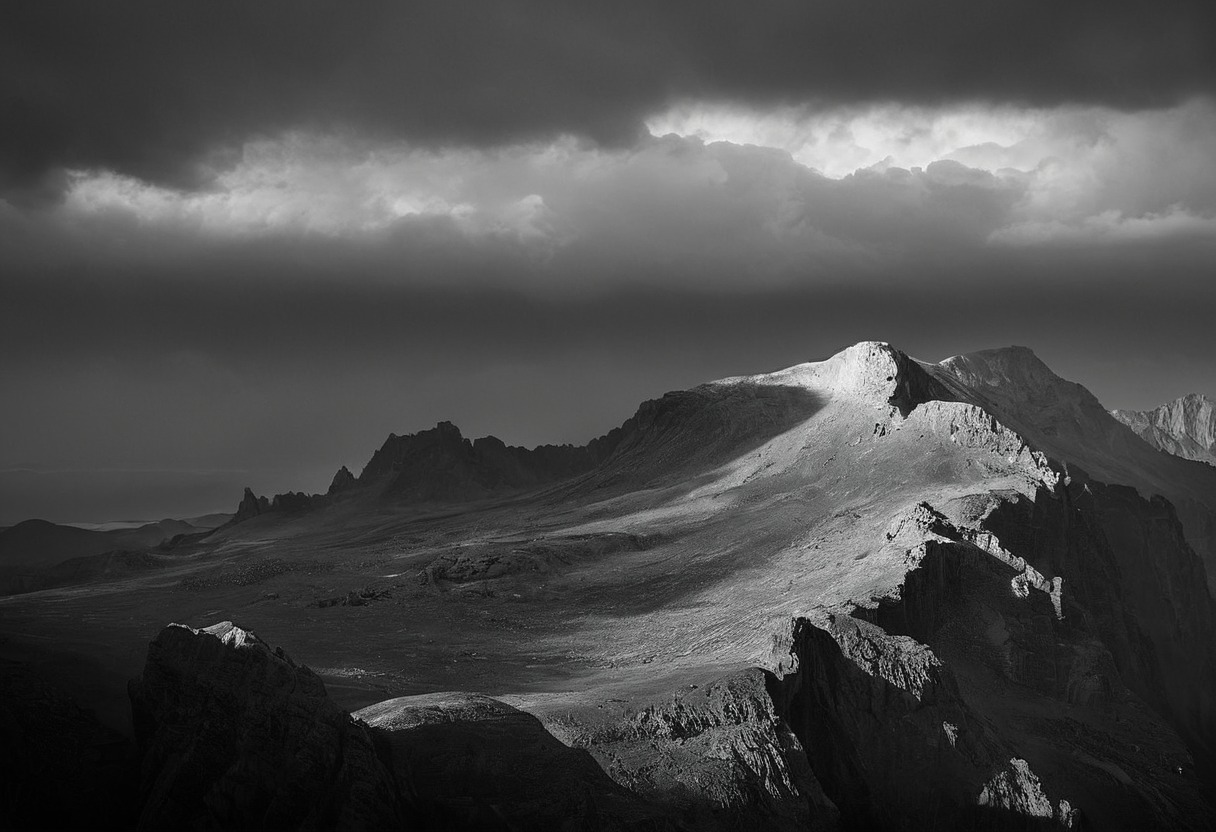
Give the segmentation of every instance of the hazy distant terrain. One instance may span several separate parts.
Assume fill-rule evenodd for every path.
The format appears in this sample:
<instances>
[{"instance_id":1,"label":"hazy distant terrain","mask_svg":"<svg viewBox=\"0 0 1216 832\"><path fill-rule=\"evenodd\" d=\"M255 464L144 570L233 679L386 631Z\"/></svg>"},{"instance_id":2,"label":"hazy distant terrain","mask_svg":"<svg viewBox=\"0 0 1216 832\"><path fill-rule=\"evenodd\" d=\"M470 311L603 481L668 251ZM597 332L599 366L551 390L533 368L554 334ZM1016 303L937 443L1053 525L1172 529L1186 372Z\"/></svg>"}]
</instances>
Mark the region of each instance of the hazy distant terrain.
<instances>
[{"instance_id":1,"label":"hazy distant terrain","mask_svg":"<svg viewBox=\"0 0 1216 832\"><path fill-rule=\"evenodd\" d=\"M24 520L36 518L62 524L104 524L142 518L147 522L166 517L195 517L217 512L231 511L232 495L247 485L273 489L282 479L290 483L295 475L291 472L252 475L248 472L195 473L188 471L39 470L27 468L0 470L0 526L12 525Z\"/></svg>"}]
</instances>

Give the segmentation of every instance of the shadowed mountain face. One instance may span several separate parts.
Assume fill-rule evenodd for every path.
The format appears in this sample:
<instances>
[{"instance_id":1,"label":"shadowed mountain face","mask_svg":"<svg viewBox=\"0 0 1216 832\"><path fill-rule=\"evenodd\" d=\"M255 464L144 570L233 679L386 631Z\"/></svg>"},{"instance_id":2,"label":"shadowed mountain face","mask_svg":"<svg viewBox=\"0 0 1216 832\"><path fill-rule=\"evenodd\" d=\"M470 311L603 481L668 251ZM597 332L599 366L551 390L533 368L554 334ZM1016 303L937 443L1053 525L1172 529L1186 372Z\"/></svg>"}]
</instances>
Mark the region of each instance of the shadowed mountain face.
<instances>
[{"instance_id":1,"label":"shadowed mountain face","mask_svg":"<svg viewBox=\"0 0 1216 832\"><path fill-rule=\"evenodd\" d=\"M1172 502L1186 531L1186 540L1206 564L1208 588L1216 593L1216 468L1158 452L1107 411L1082 385L1060 379L1026 347L985 351L949 359L926 369L953 391L986 409L1053 459L1103 482L1134 486L1144 498L1159 494Z\"/></svg>"},{"instance_id":2,"label":"shadowed mountain face","mask_svg":"<svg viewBox=\"0 0 1216 832\"><path fill-rule=\"evenodd\" d=\"M72 644L77 620L89 620L88 648L112 676L142 676L132 693L142 772L132 816L199 828L266 823L303 830L339 818L400 828L550 828L613 829L1212 829L1216 819L1210 791L1216 748L1216 609L1210 593L1216 469L1157 452L1115 419L1083 388L1058 378L1028 350L1011 347L922 365L884 343L862 342L828 359L769 374L721 380L646 403L620 428L584 447L514 448L489 439L467 441L453 425L389 439L357 477L339 472L328 495L246 496L237 522L160 550L153 565L81 576L77 585L4 599L5 634L70 692L97 697L107 676L85 691L70 662L21 637L23 628ZM294 661L268 647L248 630L285 645Z\"/></svg>"},{"instance_id":3,"label":"shadowed mountain face","mask_svg":"<svg viewBox=\"0 0 1216 832\"><path fill-rule=\"evenodd\" d=\"M584 472L603 460L596 447L543 446L533 450L507 446L492 436L471 441L464 438L457 427L448 422L441 422L433 429L404 436L391 435L364 468L358 479L361 484L375 484L403 501L465 501L487 497L496 492L529 488Z\"/></svg>"},{"instance_id":4,"label":"shadowed mountain face","mask_svg":"<svg viewBox=\"0 0 1216 832\"><path fill-rule=\"evenodd\" d=\"M1216 465L1216 402L1204 395L1189 394L1152 410L1146 411L1112 410L1112 416L1128 426L1153 447L1179 457Z\"/></svg>"}]
</instances>

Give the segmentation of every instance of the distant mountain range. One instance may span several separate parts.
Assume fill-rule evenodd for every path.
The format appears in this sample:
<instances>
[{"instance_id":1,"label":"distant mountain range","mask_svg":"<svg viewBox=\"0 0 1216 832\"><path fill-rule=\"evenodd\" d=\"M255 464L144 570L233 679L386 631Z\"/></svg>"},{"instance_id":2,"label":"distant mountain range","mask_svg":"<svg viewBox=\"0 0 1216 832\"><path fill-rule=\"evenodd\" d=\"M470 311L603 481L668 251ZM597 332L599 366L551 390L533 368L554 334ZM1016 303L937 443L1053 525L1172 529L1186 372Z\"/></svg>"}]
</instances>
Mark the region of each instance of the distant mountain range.
<instances>
[{"instance_id":1,"label":"distant mountain range","mask_svg":"<svg viewBox=\"0 0 1216 832\"><path fill-rule=\"evenodd\" d=\"M169 519L133 526L124 523L102 524L103 528L85 528L35 519L24 521L0 531L0 569L11 567L49 567L68 559L87 556L122 549L138 550L153 547L178 535L209 532L215 525L196 525L184 520ZM213 522L217 517L209 515L203 522Z\"/></svg>"},{"instance_id":2,"label":"distant mountain range","mask_svg":"<svg viewBox=\"0 0 1216 832\"><path fill-rule=\"evenodd\" d=\"M1216 401L1205 395L1191 393L1149 411L1111 410L1112 415L1135 431L1138 435L1155 448L1184 458L1216 465Z\"/></svg>"}]
</instances>

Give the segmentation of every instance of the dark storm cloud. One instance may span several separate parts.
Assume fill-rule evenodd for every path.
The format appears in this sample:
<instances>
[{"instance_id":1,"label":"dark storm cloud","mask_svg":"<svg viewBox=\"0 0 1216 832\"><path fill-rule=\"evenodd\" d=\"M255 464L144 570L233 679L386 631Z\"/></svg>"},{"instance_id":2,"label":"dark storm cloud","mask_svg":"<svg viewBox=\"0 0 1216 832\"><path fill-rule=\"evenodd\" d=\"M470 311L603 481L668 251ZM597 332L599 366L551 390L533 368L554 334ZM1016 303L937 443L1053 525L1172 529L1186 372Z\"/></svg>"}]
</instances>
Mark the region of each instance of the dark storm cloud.
<instances>
[{"instance_id":1,"label":"dark storm cloud","mask_svg":"<svg viewBox=\"0 0 1216 832\"><path fill-rule=\"evenodd\" d=\"M924 103L978 99L1022 104L1097 103L1121 107L1159 106L1216 89L1216 6L1206 0L1159 2L1008 2L1004 0L931 0L927 2L588 2L327 2L287 0L117 3L16 0L0 10L0 183L14 200L59 192L61 167L107 167L152 181L191 186L207 181L206 166L249 137L288 129L338 126L420 142L486 145L569 132L611 144L629 143L641 132L642 118L678 98L726 99L758 104L810 100L828 103L888 100Z\"/></svg>"}]
</instances>

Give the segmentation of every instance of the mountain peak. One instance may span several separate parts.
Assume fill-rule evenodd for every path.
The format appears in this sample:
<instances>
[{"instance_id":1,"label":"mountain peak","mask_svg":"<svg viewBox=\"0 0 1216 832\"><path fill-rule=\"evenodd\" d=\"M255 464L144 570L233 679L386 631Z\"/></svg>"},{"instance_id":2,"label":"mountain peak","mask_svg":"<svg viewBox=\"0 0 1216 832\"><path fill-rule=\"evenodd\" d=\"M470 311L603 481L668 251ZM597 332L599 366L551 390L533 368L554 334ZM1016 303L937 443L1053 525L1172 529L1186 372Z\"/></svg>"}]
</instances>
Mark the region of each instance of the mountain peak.
<instances>
[{"instance_id":1,"label":"mountain peak","mask_svg":"<svg viewBox=\"0 0 1216 832\"><path fill-rule=\"evenodd\" d=\"M327 494L332 495L346 490L357 485L356 478L344 464L335 474L327 491Z\"/></svg>"},{"instance_id":2,"label":"mountain peak","mask_svg":"<svg viewBox=\"0 0 1216 832\"><path fill-rule=\"evenodd\" d=\"M953 356L942 361L939 366L946 369L956 376L989 387L1005 386L1011 383L1021 386L1029 385L1039 389L1045 385L1070 384L1062 379L1029 347L1018 345L1013 346L989 349Z\"/></svg>"},{"instance_id":3,"label":"mountain peak","mask_svg":"<svg viewBox=\"0 0 1216 832\"><path fill-rule=\"evenodd\" d=\"M919 363L887 342L879 341L861 341L840 351L826 360L801 364L773 373L724 379L718 384L738 384L785 385L825 390L831 393L895 407L905 416L918 404L933 399L953 399L949 391L927 373Z\"/></svg>"},{"instance_id":4,"label":"mountain peak","mask_svg":"<svg viewBox=\"0 0 1216 832\"><path fill-rule=\"evenodd\" d=\"M824 363L833 367L833 387L839 392L850 392L868 398L878 398L895 407L905 416L918 404L930 400L951 398L948 392L928 375L915 360L886 342L863 341L843 350Z\"/></svg>"},{"instance_id":5,"label":"mountain peak","mask_svg":"<svg viewBox=\"0 0 1216 832\"><path fill-rule=\"evenodd\" d=\"M1190 393L1148 411L1112 410L1113 417L1125 424L1153 447L1180 457L1216 465L1216 401L1204 394Z\"/></svg>"}]
</instances>

